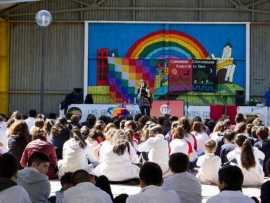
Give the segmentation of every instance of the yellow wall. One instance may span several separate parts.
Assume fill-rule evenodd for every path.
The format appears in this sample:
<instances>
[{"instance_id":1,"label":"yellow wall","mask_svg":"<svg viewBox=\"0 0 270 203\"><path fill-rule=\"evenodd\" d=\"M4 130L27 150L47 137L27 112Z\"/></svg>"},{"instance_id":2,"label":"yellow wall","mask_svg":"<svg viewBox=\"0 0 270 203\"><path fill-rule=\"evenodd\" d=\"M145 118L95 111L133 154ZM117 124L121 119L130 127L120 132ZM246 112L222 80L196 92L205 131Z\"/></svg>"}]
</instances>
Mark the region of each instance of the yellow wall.
<instances>
[{"instance_id":1,"label":"yellow wall","mask_svg":"<svg viewBox=\"0 0 270 203\"><path fill-rule=\"evenodd\" d=\"M9 24L6 22L0 19L0 113L8 113L8 100L9 96L8 92L9 88Z\"/></svg>"}]
</instances>

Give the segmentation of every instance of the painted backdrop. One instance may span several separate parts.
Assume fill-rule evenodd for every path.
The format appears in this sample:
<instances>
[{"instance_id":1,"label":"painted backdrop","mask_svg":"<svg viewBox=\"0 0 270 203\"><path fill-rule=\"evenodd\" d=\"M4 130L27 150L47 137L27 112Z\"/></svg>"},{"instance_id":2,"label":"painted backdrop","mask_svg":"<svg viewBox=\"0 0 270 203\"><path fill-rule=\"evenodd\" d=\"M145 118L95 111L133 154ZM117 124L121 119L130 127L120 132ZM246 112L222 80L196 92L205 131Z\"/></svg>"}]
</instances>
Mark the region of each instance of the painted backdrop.
<instances>
[{"instance_id":1,"label":"painted backdrop","mask_svg":"<svg viewBox=\"0 0 270 203\"><path fill-rule=\"evenodd\" d=\"M131 103L135 101L138 88L142 79L147 82L155 99L163 99L168 97L176 99L183 99L187 103L196 105L201 104L205 105L215 103L233 103L236 91L244 91L246 82L246 24L169 24L149 23L145 24L141 23L136 24L132 23L94 23L88 22L86 26L88 40L87 49L87 60L86 68L88 69L87 86L87 92L92 94L95 103L108 103L127 102ZM191 89L190 84L183 88L179 88L180 91L170 95L170 88L168 88L169 79L171 73L176 73L181 75L181 70L177 70L169 71L170 63L176 60L183 61L188 60L193 68L191 76L185 81L181 81L184 85L188 81L193 81ZM204 79L201 79L202 75L195 67L202 67L205 62L215 65L214 72L205 64ZM213 85L213 81L215 81L216 88L200 88L206 81ZM203 89L208 91L197 91ZM213 73L215 77L213 80Z\"/></svg>"}]
</instances>

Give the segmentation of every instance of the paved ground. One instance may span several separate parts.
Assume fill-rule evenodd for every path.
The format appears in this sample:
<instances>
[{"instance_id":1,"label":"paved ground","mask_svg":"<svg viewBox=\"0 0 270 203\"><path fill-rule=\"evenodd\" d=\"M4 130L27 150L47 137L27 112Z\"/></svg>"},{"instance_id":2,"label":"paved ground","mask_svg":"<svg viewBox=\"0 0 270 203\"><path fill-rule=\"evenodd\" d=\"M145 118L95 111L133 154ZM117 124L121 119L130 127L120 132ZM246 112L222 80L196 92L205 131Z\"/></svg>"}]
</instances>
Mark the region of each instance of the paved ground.
<instances>
[{"instance_id":1,"label":"paved ground","mask_svg":"<svg viewBox=\"0 0 270 203\"><path fill-rule=\"evenodd\" d=\"M140 190L141 189L137 186L116 185L115 185L112 185L112 191L114 195L115 196L116 196L123 193L131 194L135 194L139 192ZM207 185L202 185L202 190L203 202L207 202L205 201L210 197L215 195L218 194L219 191L217 186ZM260 192L259 188L244 188L243 191L245 194L251 197L252 196L259 198L260 194ZM60 182L58 181L51 181L52 194L56 191L58 191L61 187Z\"/></svg>"}]
</instances>

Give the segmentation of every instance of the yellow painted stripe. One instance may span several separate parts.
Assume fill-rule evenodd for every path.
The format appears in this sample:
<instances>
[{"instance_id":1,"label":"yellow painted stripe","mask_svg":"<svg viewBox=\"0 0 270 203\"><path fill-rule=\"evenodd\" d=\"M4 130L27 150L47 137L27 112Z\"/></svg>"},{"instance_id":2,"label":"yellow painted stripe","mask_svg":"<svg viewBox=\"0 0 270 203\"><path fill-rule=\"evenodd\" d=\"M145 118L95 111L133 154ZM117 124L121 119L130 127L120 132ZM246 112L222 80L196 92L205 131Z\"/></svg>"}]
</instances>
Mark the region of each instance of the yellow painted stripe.
<instances>
[{"instance_id":1,"label":"yellow painted stripe","mask_svg":"<svg viewBox=\"0 0 270 203\"><path fill-rule=\"evenodd\" d=\"M3 113L8 113L8 108L9 98L8 94L9 86L9 24L6 22L0 19L0 112Z\"/></svg>"}]
</instances>

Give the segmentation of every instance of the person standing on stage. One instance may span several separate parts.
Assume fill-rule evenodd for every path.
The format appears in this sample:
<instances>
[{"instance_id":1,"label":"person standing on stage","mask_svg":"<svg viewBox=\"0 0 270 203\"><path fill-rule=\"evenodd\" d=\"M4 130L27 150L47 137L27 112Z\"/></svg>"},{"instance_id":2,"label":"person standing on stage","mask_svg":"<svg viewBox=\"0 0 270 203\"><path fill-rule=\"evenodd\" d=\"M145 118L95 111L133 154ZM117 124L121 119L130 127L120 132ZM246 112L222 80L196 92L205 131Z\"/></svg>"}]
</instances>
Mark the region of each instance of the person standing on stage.
<instances>
[{"instance_id":1,"label":"person standing on stage","mask_svg":"<svg viewBox=\"0 0 270 203\"><path fill-rule=\"evenodd\" d=\"M138 90L137 99L138 97L138 103L140 110L143 115L147 115L150 116L150 110L152 102L151 93L147 86L147 84L142 80L141 79L141 84L139 89Z\"/></svg>"}]
</instances>

